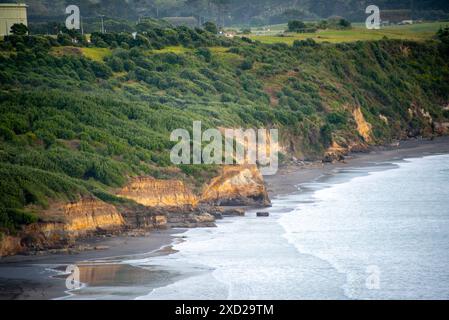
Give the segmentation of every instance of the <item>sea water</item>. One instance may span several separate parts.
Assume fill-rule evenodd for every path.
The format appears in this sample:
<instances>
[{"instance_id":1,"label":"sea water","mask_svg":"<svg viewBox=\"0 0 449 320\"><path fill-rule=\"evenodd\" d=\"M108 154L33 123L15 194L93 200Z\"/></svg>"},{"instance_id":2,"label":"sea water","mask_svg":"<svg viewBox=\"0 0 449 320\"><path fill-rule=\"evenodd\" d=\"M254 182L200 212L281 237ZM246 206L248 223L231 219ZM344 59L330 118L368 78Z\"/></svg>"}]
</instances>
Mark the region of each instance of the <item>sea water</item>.
<instances>
[{"instance_id":1,"label":"sea water","mask_svg":"<svg viewBox=\"0 0 449 320\"><path fill-rule=\"evenodd\" d=\"M344 170L330 177L299 186L297 193L275 198L268 218L258 218L255 211L248 212L246 217L227 219L220 221L217 228L205 229L192 229L182 235L184 239L174 246L176 253L155 258L125 261L130 265L188 272L188 276L166 286L152 290L137 299L449 299L449 155L438 155L400 161L393 164L379 164L363 168Z\"/></svg>"}]
</instances>

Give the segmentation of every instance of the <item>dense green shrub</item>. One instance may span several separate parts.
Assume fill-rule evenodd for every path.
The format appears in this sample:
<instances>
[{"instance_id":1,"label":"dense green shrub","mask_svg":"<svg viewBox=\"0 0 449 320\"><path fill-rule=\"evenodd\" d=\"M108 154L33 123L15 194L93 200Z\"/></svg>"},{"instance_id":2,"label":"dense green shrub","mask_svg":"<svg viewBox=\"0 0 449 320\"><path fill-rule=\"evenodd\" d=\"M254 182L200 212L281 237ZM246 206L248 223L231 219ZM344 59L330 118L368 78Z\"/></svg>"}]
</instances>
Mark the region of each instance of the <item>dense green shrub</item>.
<instances>
[{"instance_id":1,"label":"dense green shrub","mask_svg":"<svg viewBox=\"0 0 449 320\"><path fill-rule=\"evenodd\" d=\"M184 179L198 186L214 174L216 168L207 166L182 166L177 169L171 167L169 152L174 143L169 139L172 129L184 128L192 132L192 120L201 120L204 128L279 128L285 146L309 159L319 159L336 138L355 142L362 141L351 113L352 108L361 107L366 118L373 126L373 137L377 143L401 137L404 132L410 135L422 133L428 122L410 118L409 109L412 103L429 112L436 121L447 119L449 114L440 107L449 97L449 60L445 55L445 32L440 33L440 41L421 43L388 40L342 44L317 44L313 40L297 41L292 47L285 44L266 45L248 40L226 39L200 29L154 25L150 23L138 25L139 35L135 40L130 33L92 34L91 48L108 47L94 60L85 57L82 41L74 44L77 34L63 33L59 40L46 37L22 36L7 36L0 47L0 199L0 227L11 230L36 218L27 214L30 205L45 207L54 200L76 199L83 194L91 194L111 203L117 201L111 190L124 184L130 176L151 175L155 177ZM410 55L404 55L400 48L408 47ZM389 126L382 120L381 116L388 118Z\"/></svg>"},{"instance_id":2,"label":"dense green shrub","mask_svg":"<svg viewBox=\"0 0 449 320\"><path fill-rule=\"evenodd\" d=\"M249 59L246 59L241 63L240 68L243 70L248 70L252 69L253 65L253 61Z\"/></svg>"},{"instance_id":3,"label":"dense green shrub","mask_svg":"<svg viewBox=\"0 0 449 320\"><path fill-rule=\"evenodd\" d=\"M205 22L203 25L204 29L209 32L213 34L217 34L218 32L218 27L212 22Z\"/></svg>"},{"instance_id":4,"label":"dense green shrub","mask_svg":"<svg viewBox=\"0 0 449 320\"><path fill-rule=\"evenodd\" d=\"M303 22L299 20L292 20L288 22L288 31L291 32L299 32L304 29L306 28L306 24Z\"/></svg>"}]
</instances>

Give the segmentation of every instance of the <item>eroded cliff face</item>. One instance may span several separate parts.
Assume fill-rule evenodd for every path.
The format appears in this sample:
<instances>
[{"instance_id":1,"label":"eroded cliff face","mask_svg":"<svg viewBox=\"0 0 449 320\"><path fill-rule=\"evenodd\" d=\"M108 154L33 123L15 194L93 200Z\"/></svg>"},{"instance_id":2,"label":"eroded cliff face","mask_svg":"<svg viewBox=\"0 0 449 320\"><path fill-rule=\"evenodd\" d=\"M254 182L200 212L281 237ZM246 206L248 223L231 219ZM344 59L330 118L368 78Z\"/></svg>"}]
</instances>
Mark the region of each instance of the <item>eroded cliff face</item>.
<instances>
[{"instance_id":1,"label":"eroded cliff face","mask_svg":"<svg viewBox=\"0 0 449 320\"><path fill-rule=\"evenodd\" d=\"M256 165L243 165L241 166L224 166L221 170L221 174L215 178L205 187L201 197L201 202L217 205L260 205L265 206L270 204L270 203L262 175Z\"/></svg>"},{"instance_id":2,"label":"eroded cliff face","mask_svg":"<svg viewBox=\"0 0 449 320\"><path fill-rule=\"evenodd\" d=\"M209 227L214 226L215 217L207 212L213 211L211 206L220 205L258 205L265 206L270 204L262 176L255 165L246 165L244 166L225 166L221 169L220 174L205 185L201 194L195 194L190 187L180 180L161 180L150 177L140 177L131 181L123 188L117 192L118 196L132 200L144 206L153 212L152 224L159 228L168 227ZM125 215L127 222L131 219L137 221L136 225L143 225L140 221L146 221L142 214L135 214L129 213Z\"/></svg>"},{"instance_id":3,"label":"eroded cliff face","mask_svg":"<svg viewBox=\"0 0 449 320\"><path fill-rule=\"evenodd\" d=\"M0 257L17 254L18 253L22 251L22 247L20 239L20 237L15 237L11 236L1 235L0 240Z\"/></svg>"},{"instance_id":4,"label":"eroded cliff face","mask_svg":"<svg viewBox=\"0 0 449 320\"><path fill-rule=\"evenodd\" d=\"M372 125L366 121L364 116L360 107L355 107L352 113L355 121L357 125L357 130L362 137L364 138L365 142L369 143L372 142Z\"/></svg>"},{"instance_id":5,"label":"eroded cliff face","mask_svg":"<svg viewBox=\"0 0 449 320\"><path fill-rule=\"evenodd\" d=\"M223 166L218 176L214 178L206 185L205 185L201 194L197 195L183 182L178 180L160 180L149 177L142 177L134 179L126 186L117 193L118 196L126 198L148 207L165 208L181 212L197 207L199 204L222 205L269 205L269 200L261 173L255 165L240 165L236 166Z\"/></svg>"},{"instance_id":6,"label":"eroded cliff face","mask_svg":"<svg viewBox=\"0 0 449 320\"><path fill-rule=\"evenodd\" d=\"M449 122L436 122L435 125L435 132L440 135L445 135L449 134Z\"/></svg>"},{"instance_id":7,"label":"eroded cliff face","mask_svg":"<svg viewBox=\"0 0 449 320\"><path fill-rule=\"evenodd\" d=\"M42 217L48 221L56 221L37 224L43 232L51 232L56 226L58 230L74 236L78 236L87 233L100 230L116 230L122 228L125 224L123 217L114 206L92 197L88 197L72 203L55 204L48 210L42 213Z\"/></svg>"},{"instance_id":8,"label":"eroded cliff face","mask_svg":"<svg viewBox=\"0 0 449 320\"><path fill-rule=\"evenodd\" d=\"M325 162L329 162L340 161L344 159L344 156L351 152L359 152L368 150L369 146L374 143L372 132L372 125L368 122L366 120L361 110L360 106L352 107L354 106L346 106L347 109L351 111L355 124L355 128L362 139L349 136L344 137L340 136L333 139L332 144L326 151L323 160ZM383 121L389 122L387 118L383 116Z\"/></svg>"},{"instance_id":9,"label":"eroded cliff face","mask_svg":"<svg viewBox=\"0 0 449 320\"><path fill-rule=\"evenodd\" d=\"M115 207L102 201L92 197L88 197L72 203L62 203L54 204L47 210L39 214L42 221L28 225L15 237L5 236L0 243L0 256L11 255L30 250L41 250L53 248L60 248L71 244L77 238L100 232L108 232L119 231L125 227L125 221L122 216Z\"/></svg>"},{"instance_id":10,"label":"eroded cliff face","mask_svg":"<svg viewBox=\"0 0 449 320\"><path fill-rule=\"evenodd\" d=\"M198 203L198 199L190 189L184 182L177 180L161 180L150 177L140 177L135 179L117 193L118 196L132 200L142 205L149 207L175 207L190 206L195 207Z\"/></svg>"},{"instance_id":11,"label":"eroded cliff face","mask_svg":"<svg viewBox=\"0 0 449 320\"><path fill-rule=\"evenodd\" d=\"M58 215L64 219L63 230L69 233L78 234L99 230L114 230L122 228L124 226L125 222L122 216L114 206L93 198L87 198L74 203L65 204L56 208Z\"/></svg>"},{"instance_id":12,"label":"eroded cliff face","mask_svg":"<svg viewBox=\"0 0 449 320\"><path fill-rule=\"evenodd\" d=\"M17 237L3 236L0 242L0 256L11 255L26 251L32 251L63 248L73 245L77 238L98 234L111 233L126 230L147 230L155 228L180 227L215 227L214 205L254 205L265 206L270 204L262 176L256 165L244 165L242 166L224 166L221 170L220 174L204 186L202 193L197 195L181 180L161 180L150 177L142 177L134 179L117 192L118 196L134 201L133 206L120 205L114 206L92 197L86 197L72 203L54 203L49 209L39 213L40 222L26 226Z\"/></svg>"}]
</instances>

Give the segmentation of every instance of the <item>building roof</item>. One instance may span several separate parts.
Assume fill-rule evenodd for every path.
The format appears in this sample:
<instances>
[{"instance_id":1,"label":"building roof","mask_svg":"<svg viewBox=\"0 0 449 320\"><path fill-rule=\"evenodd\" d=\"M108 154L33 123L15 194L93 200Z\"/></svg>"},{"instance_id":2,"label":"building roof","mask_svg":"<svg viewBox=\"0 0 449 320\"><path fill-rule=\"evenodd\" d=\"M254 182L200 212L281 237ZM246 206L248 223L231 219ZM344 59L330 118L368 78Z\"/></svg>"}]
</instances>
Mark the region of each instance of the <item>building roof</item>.
<instances>
[{"instance_id":1,"label":"building roof","mask_svg":"<svg viewBox=\"0 0 449 320\"><path fill-rule=\"evenodd\" d=\"M25 4L15 3L0 3L0 7L27 7L29 6Z\"/></svg>"}]
</instances>

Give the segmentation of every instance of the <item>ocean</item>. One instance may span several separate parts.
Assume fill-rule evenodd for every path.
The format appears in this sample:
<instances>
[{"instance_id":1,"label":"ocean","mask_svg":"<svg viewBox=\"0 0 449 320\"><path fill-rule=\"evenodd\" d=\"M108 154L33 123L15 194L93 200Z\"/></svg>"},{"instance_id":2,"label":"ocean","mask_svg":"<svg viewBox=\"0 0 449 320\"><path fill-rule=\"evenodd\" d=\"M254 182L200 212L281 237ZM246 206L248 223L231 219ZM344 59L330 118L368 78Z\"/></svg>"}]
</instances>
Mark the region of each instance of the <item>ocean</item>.
<instances>
[{"instance_id":1,"label":"ocean","mask_svg":"<svg viewBox=\"0 0 449 320\"><path fill-rule=\"evenodd\" d=\"M217 228L189 230L180 235L173 247L176 253L148 258L138 258L121 262L133 267L151 270L161 270L182 276L157 289L149 285L146 293L144 283L140 284L138 299L367 299L449 299L449 155L436 155L350 169L339 169L333 174L306 184L298 185L298 192L273 198L269 217L256 217L256 211L249 211L246 216L220 220ZM88 298L96 298L91 293Z\"/></svg>"}]
</instances>

